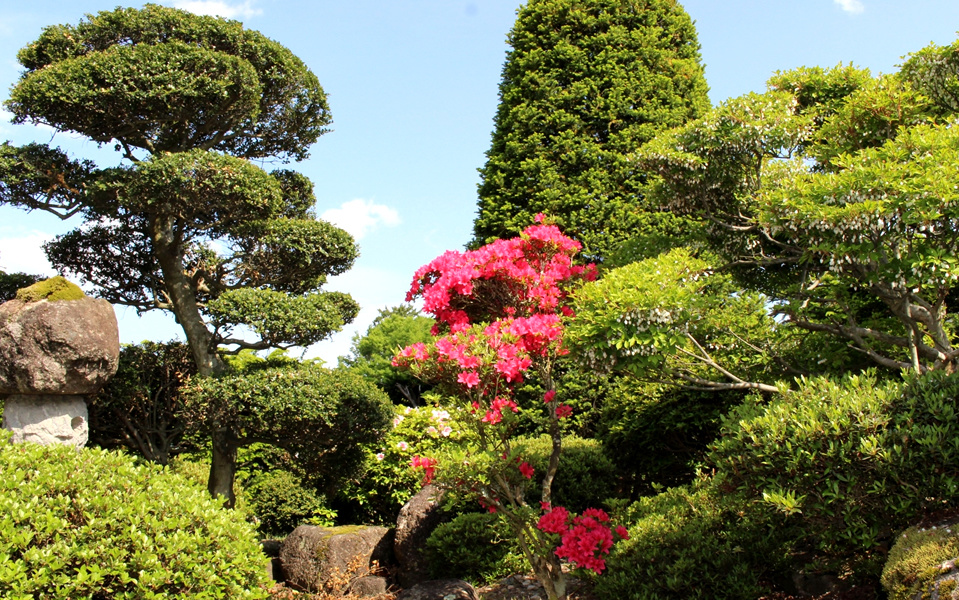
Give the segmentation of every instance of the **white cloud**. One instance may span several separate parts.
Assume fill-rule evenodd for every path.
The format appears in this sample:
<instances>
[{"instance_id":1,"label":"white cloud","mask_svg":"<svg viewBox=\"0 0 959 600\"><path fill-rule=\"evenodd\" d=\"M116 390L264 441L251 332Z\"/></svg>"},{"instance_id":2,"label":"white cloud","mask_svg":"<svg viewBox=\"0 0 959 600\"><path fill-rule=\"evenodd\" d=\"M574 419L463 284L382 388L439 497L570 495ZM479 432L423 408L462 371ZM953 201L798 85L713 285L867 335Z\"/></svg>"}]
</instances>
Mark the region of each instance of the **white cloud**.
<instances>
[{"instance_id":1,"label":"white cloud","mask_svg":"<svg viewBox=\"0 0 959 600\"><path fill-rule=\"evenodd\" d=\"M37 231L33 231L17 237L5 237L0 240L0 270L10 273L20 272L43 275L52 275L56 272L47 260L42 248L42 244L52 240L55 236L48 233Z\"/></svg>"},{"instance_id":2,"label":"white cloud","mask_svg":"<svg viewBox=\"0 0 959 600\"><path fill-rule=\"evenodd\" d=\"M369 200L355 199L343 203L339 208L329 209L321 214L320 218L340 227L350 233L356 240L360 240L368 233L380 225L391 227L399 225L401 221L399 214L395 209Z\"/></svg>"},{"instance_id":3,"label":"white cloud","mask_svg":"<svg viewBox=\"0 0 959 600\"><path fill-rule=\"evenodd\" d=\"M202 15L218 16L228 18L248 18L262 14L262 10L253 8L253 0L246 0L239 4L231 4L223 0L172 0L173 7L191 12L195 14ZM167 4L171 4L168 0Z\"/></svg>"},{"instance_id":4,"label":"white cloud","mask_svg":"<svg viewBox=\"0 0 959 600\"><path fill-rule=\"evenodd\" d=\"M843 11L854 14L864 13L865 7L861 0L833 0L840 6Z\"/></svg>"}]
</instances>

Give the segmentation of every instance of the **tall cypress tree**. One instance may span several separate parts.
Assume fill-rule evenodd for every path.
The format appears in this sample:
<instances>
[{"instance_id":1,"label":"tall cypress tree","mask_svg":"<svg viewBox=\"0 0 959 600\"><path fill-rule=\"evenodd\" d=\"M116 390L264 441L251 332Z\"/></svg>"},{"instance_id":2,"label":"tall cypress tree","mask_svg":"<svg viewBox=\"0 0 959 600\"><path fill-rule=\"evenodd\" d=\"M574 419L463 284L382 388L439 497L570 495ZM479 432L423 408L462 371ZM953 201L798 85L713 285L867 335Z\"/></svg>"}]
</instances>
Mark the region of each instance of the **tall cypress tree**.
<instances>
[{"instance_id":1,"label":"tall cypress tree","mask_svg":"<svg viewBox=\"0 0 959 600\"><path fill-rule=\"evenodd\" d=\"M567 233L583 242L587 256L600 259L649 221L644 215L656 208L644 205L645 176L628 157L660 131L698 117L710 107L695 29L690 17L675 0L530 0L518 12L517 21L508 38L510 46L500 86L500 102L486 165L481 170L478 214L474 224L474 245L518 234L540 211L554 217Z\"/></svg>"}]
</instances>

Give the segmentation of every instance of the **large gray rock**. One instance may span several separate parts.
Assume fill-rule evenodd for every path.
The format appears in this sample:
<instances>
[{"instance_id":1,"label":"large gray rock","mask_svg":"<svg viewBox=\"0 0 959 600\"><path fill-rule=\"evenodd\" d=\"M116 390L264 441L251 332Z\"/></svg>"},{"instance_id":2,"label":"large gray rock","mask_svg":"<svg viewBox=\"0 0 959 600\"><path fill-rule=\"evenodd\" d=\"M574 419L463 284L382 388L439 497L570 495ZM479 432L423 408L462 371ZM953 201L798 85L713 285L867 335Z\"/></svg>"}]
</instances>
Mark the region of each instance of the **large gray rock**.
<instances>
[{"instance_id":1,"label":"large gray rock","mask_svg":"<svg viewBox=\"0 0 959 600\"><path fill-rule=\"evenodd\" d=\"M88 416L86 402L82 396L43 395L14 395L6 399L3 412L3 428L13 432L12 442L32 442L46 445L59 444L70 445L80 448L86 444L88 437Z\"/></svg>"},{"instance_id":2,"label":"large gray rock","mask_svg":"<svg viewBox=\"0 0 959 600\"><path fill-rule=\"evenodd\" d=\"M383 527L361 526L349 526L329 528L301 525L288 536L280 548L280 559L287 585L293 588L308 592L323 591L340 594L351 579L367 575L374 560L383 566L391 561L392 530Z\"/></svg>"},{"instance_id":3,"label":"large gray rock","mask_svg":"<svg viewBox=\"0 0 959 600\"><path fill-rule=\"evenodd\" d=\"M446 579L423 582L403 591L397 595L396 600L479 600L475 589L467 582L456 579Z\"/></svg>"},{"instance_id":4,"label":"large gray rock","mask_svg":"<svg viewBox=\"0 0 959 600\"><path fill-rule=\"evenodd\" d=\"M430 579L429 567L425 553L426 542L430 535L443 520L439 505L442 494L441 490L432 485L426 485L404 505L400 511L397 521L394 545L394 553L400 569L397 575L397 580L400 586L406 588Z\"/></svg>"},{"instance_id":5,"label":"large gray rock","mask_svg":"<svg viewBox=\"0 0 959 600\"><path fill-rule=\"evenodd\" d=\"M116 372L119 353L119 339L117 323L113 307L103 299L84 298L76 300L68 300L27 302L12 300L0 305L0 394L40 394L85 395L97 392Z\"/></svg>"}]
</instances>

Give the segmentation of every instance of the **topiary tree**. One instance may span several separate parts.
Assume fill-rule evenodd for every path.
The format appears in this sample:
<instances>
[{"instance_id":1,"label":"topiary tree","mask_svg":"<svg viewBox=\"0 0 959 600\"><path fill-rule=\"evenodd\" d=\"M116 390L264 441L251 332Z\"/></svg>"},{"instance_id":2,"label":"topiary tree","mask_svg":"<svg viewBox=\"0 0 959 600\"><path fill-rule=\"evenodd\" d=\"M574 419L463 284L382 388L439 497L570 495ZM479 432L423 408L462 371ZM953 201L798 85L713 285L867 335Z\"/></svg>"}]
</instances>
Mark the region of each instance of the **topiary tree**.
<instances>
[{"instance_id":1,"label":"topiary tree","mask_svg":"<svg viewBox=\"0 0 959 600\"><path fill-rule=\"evenodd\" d=\"M17 122L31 122L81 134L101 145L112 145L119 154L120 166L100 169L90 161L71 160L61 150L43 145L0 146L0 200L28 210L45 210L64 218L80 213L85 224L46 245L48 257L58 269L77 274L107 300L142 311L170 310L182 328L199 373L207 377L227 371L218 347L237 350L311 345L353 319L359 308L347 294L320 291L327 277L348 270L356 255L356 245L347 232L314 218L312 185L306 177L285 169L268 173L249 161L253 159L301 160L331 120L325 95L314 74L285 47L235 22L149 4L141 9L117 9L88 16L77 25L52 25L17 55L25 70L5 105ZM229 431L213 429L213 465L226 464L231 445ZM226 495L230 474L212 469L211 492ZM253 339L232 334L242 325Z\"/></svg>"},{"instance_id":2,"label":"topiary tree","mask_svg":"<svg viewBox=\"0 0 959 600\"><path fill-rule=\"evenodd\" d=\"M540 212L554 216L567 234L583 243L586 255L602 257L647 224L650 207L644 201L646 175L627 157L660 131L700 116L710 106L693 21L675 0L531 0L519 9L516 24L507 38L511 47L504 67L492 144L481 172L478 214L474 223L474 245L516 235Z\"/></svg>"},{"instance_id":3,"label":"topiary tree","mask_svg":"<svg viewBox=\"0 0 959 600\"><path fill-rule=\"evenodd\" d=\"M184 413L192 431L205 435L219 435L222 451L213 455L213 473L222 478L217 489L232 504L238 449L256 443L263 443L283 448L293 456L302 470L313 475L318 485L332 492L332 486L359 468L365 456L362 446L379 440L385 433L393 415L388 398L375 385L348 371L332 371L311 363L300 363L287 358L253 362L243 371L214 378L195 377L183 390L185 404Z\"/></svg>"},{"instance_id":4,"label":"topiary tree","mask_svg":"<svg viewBox=\"0 0 959 600\"><path fill-rule=\"evenodd\" d=\"M17 55L25 70L5 105L17 122L31 122L85 135L99 144L112 144L122 159L120 167L99 169L92 162L71 160L58 149L34 144L19 148L6 144L0 150L0 200L29 210L42 209L64 217L80 213L87 223L46 246L53 265L81 276L109 301L141 310L171 310L183 328L201 374L214 374L225 370L215 348L222 344L255 349L316 342L355 316L356 306L348 296L319 292L327 276L349 269L357 249L347 233L312 217L312 186L305 177L286 170L269 174L248 161L257 158L301 159L330 121L325 94L314 76L289 50L241 24L149 4L142 9L119 9L90 16L76 25L52 26ZM241 323L259 336L252 343L229 335Z\"/></svg>"}]
</instances>

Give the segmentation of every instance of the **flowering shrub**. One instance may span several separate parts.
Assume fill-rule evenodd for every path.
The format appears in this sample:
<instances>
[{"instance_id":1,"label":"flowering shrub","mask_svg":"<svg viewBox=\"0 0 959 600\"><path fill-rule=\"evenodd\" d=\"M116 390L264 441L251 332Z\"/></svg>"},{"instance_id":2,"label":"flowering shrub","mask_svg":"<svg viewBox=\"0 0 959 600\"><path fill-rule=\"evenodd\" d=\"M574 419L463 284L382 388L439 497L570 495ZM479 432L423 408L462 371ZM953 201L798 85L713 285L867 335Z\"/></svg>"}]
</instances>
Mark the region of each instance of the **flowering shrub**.
<instances>
[{"instance_id":1,"label":"flowering shrub","mask_svg":"<svg viewBox=\"0 0 959 600\"><path fill-rule=\"evenodd\" d=\"M565 582L559 559L599 572L613 541L613 533L597 512L586 512L559 527L560 508L550 506L552 482L557 472L562 444L560 421L572 414L572 408L557 395L552 372L557 358L569 352L563 345L564 318L573 316L566 300L575 283L595 279L595 267L573 264L580 245L537 217L537 224L527 228L520 237L495 242L466 253L449 251L417 271L406 301L423 299L423 309L437 318L432 342L412 344L398 353L393 362L448 393L464 424L461 442L434 458L418 454L413 464L444 487L476 498L490 513L499 513L512 529L522 551L551 599L566 598ZM515 444L512 436L521 410L514 398L515 388L532 368L546 389L543 400L552 448L545 472L537 472ZM528 480L535 477L542 479L540 510L530 507L524 496ZM556 525L545 529L536 525L544 518Z\"/></svg>"},{"instance_id":2,"label":"flowering shrub","mask_svg":"<svg viewBox=\"0 0 959 600\"><path fill-rule=\"evenodd\" d=\"M437 453L442 446L461 437L461 427L446 409L428 406L419 408L396 407L391 429L382 442L367 446L363 472L355 478L348 481L339 492L337 507L342 521L370 523L389 525L394 524L399 510L414 493L424 478L424 472L415 472L410 468L420 455L425 459L430 455Z\"/></svg>"}]
</instances>

